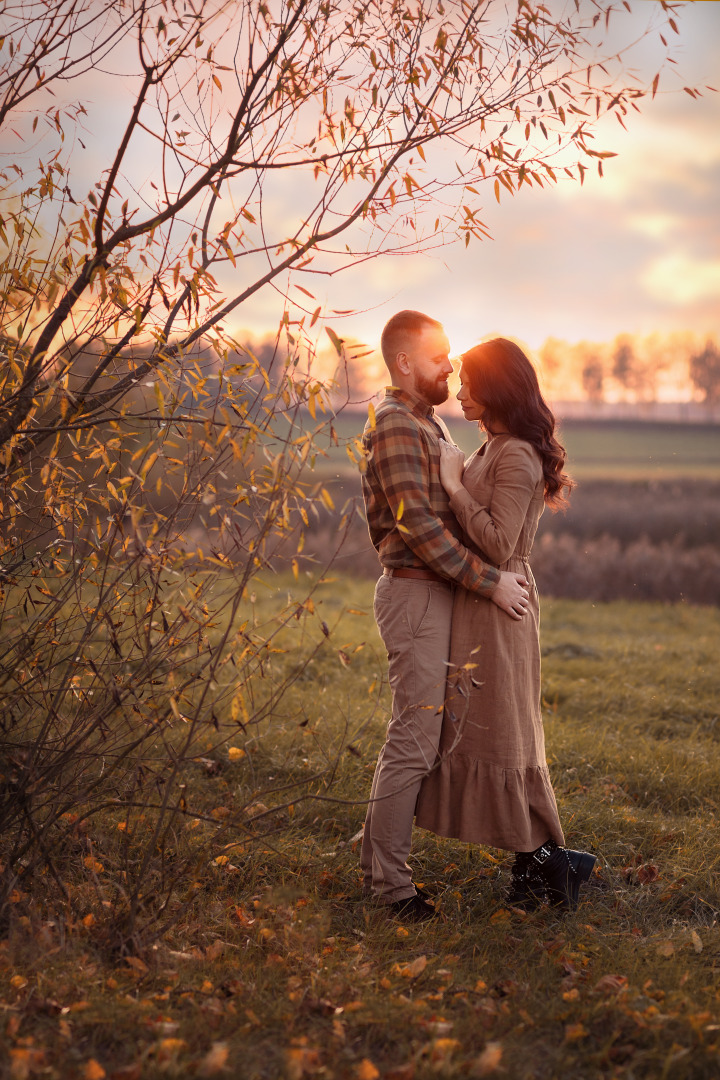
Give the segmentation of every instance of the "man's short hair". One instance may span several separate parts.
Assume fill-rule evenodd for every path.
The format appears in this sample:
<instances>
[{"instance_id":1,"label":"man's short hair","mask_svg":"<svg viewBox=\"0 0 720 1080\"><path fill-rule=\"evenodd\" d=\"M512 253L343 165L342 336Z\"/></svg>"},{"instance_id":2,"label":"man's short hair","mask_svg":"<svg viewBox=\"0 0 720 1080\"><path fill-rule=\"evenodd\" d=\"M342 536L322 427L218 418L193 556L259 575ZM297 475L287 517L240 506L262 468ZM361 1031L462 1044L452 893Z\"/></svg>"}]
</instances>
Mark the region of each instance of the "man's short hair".
<instances>
[{"instance_id":1,"label":"man's short hair","mask_svg":"<svg viewBox=\"0 0 720 1080\"><path fill-rule=\"evenodd\" d=\"M389 369L393 369L398 352L403 351L409 335L414 334L419 334L427 327L442 330L442 323L420 312L412 310L404 310L397 313L390 318L384 327L381 338L381 348L384 361Z\"/></svg>"}]
</instances>

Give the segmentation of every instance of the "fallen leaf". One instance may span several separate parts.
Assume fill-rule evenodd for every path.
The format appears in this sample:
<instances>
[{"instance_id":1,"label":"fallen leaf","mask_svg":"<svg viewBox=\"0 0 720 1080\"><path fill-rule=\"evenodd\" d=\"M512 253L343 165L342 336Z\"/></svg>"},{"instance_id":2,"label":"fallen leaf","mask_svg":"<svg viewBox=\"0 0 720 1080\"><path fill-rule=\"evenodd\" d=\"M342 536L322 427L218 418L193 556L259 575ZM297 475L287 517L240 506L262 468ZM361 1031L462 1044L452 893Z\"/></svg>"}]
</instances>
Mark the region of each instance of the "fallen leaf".
<instances>
[{"instance_id":1,"label":"fallen leaf","mask_svg":"<svg viewBox=\"0 0 720 1080\"><path fill-rule=\"evenodd\" d=\"M83 1074L84 1080L103 1080L106 1076L106 1072L105 1070L96 1059L92 1058L84 1065Z\"/></svg>"},{"instance_id":2,"label":"fallen leaf","mask_svg":"<svg viewBox=\"0 0 720 1080\"><path fill-rule=\"evenodd\" d=\"M451 1038L438 1038L433 1041L430 1052L430 1057L431 1061L437 1062L446 1060L453 1052L459 1048L460 1044L459 1040Z\"/></svg>"},{"instance_id":3,"label":"fallen leaf","mask_svg":"<svg viewBox=\"0 0 720 1080\"><path fill-rule=\"evenodd\" d=\"M421 1024L429 1033L438 1037L448 1036L453 1027L453 1023L442 1018L432 1019L425 1021L421 1021Z\"/></svg>"},{"instance_id":4,"label":"fallen leaf","mask_svg":"<svg viewBox=\"0 0 720 1080\"><path fill-rule=\"evenodd\" d=\"M472 1076L486 1076L499 1069L502 1057L502 1047L499 1041L491 1041L486 1044L484 1049L472 1065Z\"/></svg>"},{"instance_id":5,"label":"fallen leaf","mask_svg":"<svg viewBox=\"0 0 720 1080\"><path fill-rule=\"evenodd\" d=\"M703 948L703 944L701 939L698 933L693 929L691 932L691 938L694 949L696 953L702 952Z\"/></svg>"},{"instance_id":6,"label":"fallen leaf","mask_svg":"<svg viewBox=\"0 0 720 1080\"><path fill-rule=\"evenodd\" d=\"M411 1062L389 1069L384 1075L384 1080L414 1080L415 1074L415 1063Z\"/></svg>"},{"instance_id":7,"label":"fallen leaf","mask_svg":"<svg viewBox=\"0 0 720 1080\"><path fill-rule=\"evenodd\" d=\"M656 950L657 955L665 958L669 958L673 956L675 951L675 947L671 941L666 941L658 944Z\"/></svg>"},{"instance_id":8,"label":"fallen leaf","mask_svg":"<svg viewBox=\"0 0 720 1080\"><path fill-rule=\"evenodd\" d=\"M12 1048L10 1052L10 1075L13 1080L27 1080L31 1073L42 1068L45 1064L45 1052L41 1050L24 1048Z\"/></svg>"},{"instance_id":9,"label":"fallen leaf","mask_svg":"<svg viewBox=\"0 0 720 1080\"><path fill-rule=\"evenodd\" d=\"M637 872L638 881L642 884L648 884L657 880L660 876L659 869L655 864L645 864L638 867Z\"/></svg>"},{"instance_id":10,"label":"fallen leaf","mask_svg":"<svg viewBox=\"0 0 720 1080\"><path fill-rule=\"evenodd\" d=\"M301 1080L306 1075L318 1072L320 1068L320 1054L316 1049L305 1047L292 1047L286 1051L286 1074L289 1080Z\"/></svg>"},{"instance_id":11,"label":"fallen leaf","mask_svg":"<svg viewBox=\"0 0 720 1080\"><path fill-rule=\"evenodd\" d=\"M109 1074L111 1080L141 1080L142 1074L142 1065L139 1061L132 1064L120 1067Z\"/></svg>"},{"instance_id":12,"label":"fallen leaf","mask_svg":"<svg viewBox=\"0 0 720 1080\"><path fill-rule=\"evenodd\" d=\"M96 873L102 873L104 869L103 864L92 856L88 856L83 859L83 865L88 869Z\"/></svg>"},{"instance_id":13,"label":"fallen leaf","mask_svg":"<svg viewBox=\"0 0 720 1080\"><path fill-rule=\"evenodd\" d=\"M21 975L14 975L10 981L12 987L16 989L21 989L28 985L28 979Z\"/></svg>"},{"instance_id":14,"label":"fallen leaf","mask_svg":"<svg viewBox=\"0 0 720 1080\"><path fill-rule=\"evenodd\" d=\"M574 1024L569 1024L565 1026L565 1043L570 1042L577 1041L585 1037L588 1033L586 1027L581 1023Z\"/></svg>"},{"instance_id":15,"label":"fallen leaf","mask_svg":"<svg viewBox=\"0 0 720 1080\"><path fill-rule=\"evenodd\" d=\"M187 1044L184 1039L174 1038L162 1038L155 1047L156 1060L164 1062L177 1056L183 1050L187 1048Z\"/></svg>"},{"instance_id":16,"label":"fallen leaf","mask_svg":"<svg viewBox=\"0 0 720 1080\"><path fill-rule=\"evenodd\" d=\"M356 1066L355 1074L358 1080L377 1080L380 1075L379 1071L369 1059L365 1058Z\"/></svg>"},{"instance_id":17,"label":"fallen leaf","mask_svg":"<svg viewBox=\"0 0 720 1080\"><path fill-rule=\"evenodd\" d=\"M126 962L137 974L146 974L150 970L143 960L135 956L128 956L126 958Z\"/></svg>"},{"instance_id":18,"label":"fallen leaf","mask_svg":"<svg viewBox=\"0 0 720 1080\"><path fill-rule=\"evenodd\" d=\"M200 1063L198 1070L198 1074L202 1077L207 1077L212 1076L225 1069L229 1053L229 1048L227 1043L223 1042L215 1042Z\"/></svg>"},{"instance_id":19,"label":"fallen leaf","mask_svg":"<svg viewBox=\"0 0 720 1080\"><path fill-rule=\"evenodd\" d=\"M208 946L205 952L205 955L208 960L213 961L217 960L223 953L226 947L225 942L221 939L217 938Z\"/></svg>"},{"instance_id":20,"label":"fallen leaf","mask_svg":"<svg viewBox=\"0 0 720 1080\"><path fill-rule=\"evenodd\" d=\"M228 755L229 759L234 761L243 758L245 755L245 750L238 747L232 746L228 748Z\"/></svg>"},{"instance_id":21,"label":"fallen leaf","mask_svg":"<svg viewBox=\"0 0 720 1080\"><path fill-rule=\"evenodd\" d=\"M623 989L627 986L628 981L627 976L608 974L601 977L595 985L593 989L597 992L608 994L616 993Z\"/></svg>"},{"instance_id":22,"label":"fallen leaf","mask_svg":"<svg viewBox=\"0 0 720 1080\"><path fill-rule=\"evenodd\" d=\"M391 970L391 974L399 975L404 978L416 978L424 971L427 965L427 959L425 955L421 955L409 963L403 965L395 964Z\"/></svg>"}]
</instances>

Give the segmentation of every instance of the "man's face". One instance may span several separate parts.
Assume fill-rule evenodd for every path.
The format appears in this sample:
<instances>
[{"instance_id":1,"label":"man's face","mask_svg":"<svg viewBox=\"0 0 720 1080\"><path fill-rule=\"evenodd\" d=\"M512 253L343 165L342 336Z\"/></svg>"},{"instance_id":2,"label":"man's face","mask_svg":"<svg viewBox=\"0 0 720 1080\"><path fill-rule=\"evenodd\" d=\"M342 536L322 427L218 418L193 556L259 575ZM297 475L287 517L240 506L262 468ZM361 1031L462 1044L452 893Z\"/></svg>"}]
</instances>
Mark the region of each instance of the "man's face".
<instances>
[{"instance_id":1,"label":"man's face","mask_svg":"<svg viewBox=\"0 0 720 1080\"><path fill-rule=\"evenodd\" d=\"M419 335L412 335L406 350L407 356L414 382L413 389L416 396L430 405L439 405L446 401L449 393L448 378L453 369L449 359L449 340L442 329L426 326Z\"/></svg>"}]
</instances>

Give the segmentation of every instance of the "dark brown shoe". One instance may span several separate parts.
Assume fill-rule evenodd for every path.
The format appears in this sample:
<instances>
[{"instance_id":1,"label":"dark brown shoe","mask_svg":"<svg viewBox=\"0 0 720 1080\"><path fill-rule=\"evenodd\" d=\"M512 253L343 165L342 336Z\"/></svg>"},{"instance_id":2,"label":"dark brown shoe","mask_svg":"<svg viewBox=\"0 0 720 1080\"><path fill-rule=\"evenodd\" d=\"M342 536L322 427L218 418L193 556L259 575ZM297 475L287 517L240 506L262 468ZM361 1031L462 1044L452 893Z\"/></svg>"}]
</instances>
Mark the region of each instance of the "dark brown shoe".
<instances>
[{"instance_id":1,"label":"dark brown shoe","mask_svg":"<svg viewBox=\"0 0 720 1080\"><path fill-rule=\"evenodd\" d=\"M418 894L392 902L387 905L395 917L408 922L420 922L429 920L437 916L437 910Z\"/></svg>"}]
</instances>

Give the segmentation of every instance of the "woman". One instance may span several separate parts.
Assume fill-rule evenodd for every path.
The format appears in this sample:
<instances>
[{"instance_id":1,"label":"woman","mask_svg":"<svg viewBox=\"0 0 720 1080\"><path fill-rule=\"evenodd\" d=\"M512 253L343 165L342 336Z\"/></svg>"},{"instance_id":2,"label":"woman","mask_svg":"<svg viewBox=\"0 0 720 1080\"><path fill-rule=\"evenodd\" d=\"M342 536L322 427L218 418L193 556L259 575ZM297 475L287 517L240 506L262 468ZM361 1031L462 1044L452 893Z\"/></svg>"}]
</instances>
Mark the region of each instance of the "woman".
<instances>
[{"instance_id":1,"label":"woman","mask_svg":"<svg viewBox=\"0 0 720 1080\"><path fill-rule=\"evenodd\" d=\"M530 582L530 604L521 622L512 621L494 605L464 589L457 588L453 608L449 679L438 764L423 782L416 809L416 824L437 834L515 851L510 902L529 910L546 898L555 906L575 909L580 885L589 878L596 860L592 854L566 849L546 761L540 702L539 606L528 558L544 504L556 510L573 484L563 470L566 454L554 435L555 419L542 397L533 366L518 346L500 337L473 348L462 357L460 400L465 419L478 422L488 439L465 463L461 450L447 443L442 447L441 479L471 547L500 569L524 573Z\"/></svg>"}]
</instances>

